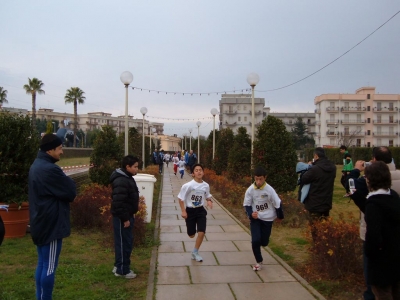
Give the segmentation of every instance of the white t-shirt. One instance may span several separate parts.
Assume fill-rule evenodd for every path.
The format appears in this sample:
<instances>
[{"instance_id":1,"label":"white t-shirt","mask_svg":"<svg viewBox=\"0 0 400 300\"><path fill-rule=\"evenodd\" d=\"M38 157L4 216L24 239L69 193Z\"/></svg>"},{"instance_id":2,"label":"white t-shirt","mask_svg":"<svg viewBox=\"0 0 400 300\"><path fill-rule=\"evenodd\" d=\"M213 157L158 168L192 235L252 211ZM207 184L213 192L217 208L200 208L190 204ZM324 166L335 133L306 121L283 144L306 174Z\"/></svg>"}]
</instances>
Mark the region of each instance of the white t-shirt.
<instances>
[{"instance_id":1,"label":"white t-shirt","mask_svg":"<svg viewBox=\"0 0 400 300\"><path fill-rule=\"evenodd\" d=\"M178 170L181 171L179 170L184 170L185 168L186 163L185 162L184 160L180 160L178 163Z\"/></svg>"},{"instance_id":2,"label":"white t-shirt","mask_svg":"<svg viewBox=\"0 0 400 300\"><path fill-rule=\"evenodd\" d=\"M178 195L179 200L184 202L186 207L200 207L206 205L206 200L212 197L210 191L209 184L205 182L198 183L194 179L189 182L183 185Z\"/></svg>"},{"instance_id":3,"label":"white t-shirt","mask_svg":"<svg viewBox=\"0 0 400 300\"><path fill-rule=\"evenodd\" d=\"M166 162L168 161L169 163L170 159L170 154L168 153L166 154L165 154L164 158Z\"/></svg>"},{"instance_id":4,"label":"white t-shirt","mask_svg":"<svg viewBox=\"0 0 400 300\"><path fill-rule=\"evenodd\" d=\"M281 200L273 188L266 183L261 189L255 188L255 185L253 184L246 190L243 206L252 206L252 210L258 212L258 219L265 221L271 221L275 220L277 216L275 208L279 208L281 204Z\"/></svg>"},{"instance_id":5,"label":"white t-shirt","mask_svg":"<svg viewBox=\"0 0 400 300\"><path fill-rule=\"evenodd\" d=\"M179 159L177 156L174 156L173 159L173 163L177 165L178 165Z\"/></svg>"}]
</instances>

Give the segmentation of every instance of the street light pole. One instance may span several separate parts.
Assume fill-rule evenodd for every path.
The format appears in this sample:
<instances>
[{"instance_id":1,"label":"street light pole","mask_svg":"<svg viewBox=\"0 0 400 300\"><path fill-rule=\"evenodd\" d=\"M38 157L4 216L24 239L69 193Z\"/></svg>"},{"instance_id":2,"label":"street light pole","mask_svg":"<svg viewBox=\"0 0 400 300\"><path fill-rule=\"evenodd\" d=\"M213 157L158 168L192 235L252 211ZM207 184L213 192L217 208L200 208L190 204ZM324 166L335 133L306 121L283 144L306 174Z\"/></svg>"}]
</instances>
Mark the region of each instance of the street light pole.
<instances>
[{"instance_id":1,"label":"street light pole","mask_svg":"<svg viewBox=\"0 0 400 300\"><path fill-rule=\"evenodd\" d=\"M140 110L143 116L143 120L142 135L142 163L143 161L142 171L145 167L145 142L144 125L145 121L144 119L146 112L147 114L147 109L146 107L142 107Z\"/></svg>"},{"instance_id":2,"label":"street light pole","mask_svg":"<svg viewBox=\"0 0 400 300\"><path fill-rule=\"evenodd\" d=\"M53 133L55 133L55 122L52 122L53 126Z\"/></svg>"},{"instance_id":3,"label":"street light pole","mask_svg":"<svg viewBox=\"0 0 400 300\"><path fill-rule=\"evenodd\" d=\"M216 108L212 108L211 111L212 116L213 114L213 154L212 158L214 159L215 153L215 117L217 113L218 115L218 110Z\"/></svg>"},{"instance_id":4,"label":"street light pole","mask_svg":"<svg viewBox=\"0 0 400 300\"><path fill-rule=\"evenodd\" d=\"M253 152L254 143L255 123L255 117L254 98L254 89L256 85L257 85L259 81L259 77L258 74L254 73L252 73L248 75L247 80L248 84L251 86L252 90L252 124L251 143L251 165L253 168Z\"/></svg>"},{"instance_id":5,"label":"street light pole","mask_svg":"<svg viewBox=\"0 0 400 300\"><path fill-rule=\"evenodd\" d=\"M191 142L191 137L192 129L189 129L190 137L190 145L189 149L190 147L189 151L189 153L191 149L192 151Z\"/></svg>"},{"instance_id":6,"label":"street light pole","mask_svg":"<svg viewBox=\"0 0 400 300\"><path fill-rule=\"evenodd\" d=\"M128 89L129 85L133 80L133 75L129 71L125 71L120 75L120 79L123 84L124 84L126 89L125 104L125 156L129 155L128 154Z\"/></svg>"},{"instance_id":7,"label":"street light pole","mask_svg":"<svg viewBox=\"0 0 400 300\"><path fill-rule=\"evenodd\" d=\"M201 122L199 120L196 124L198 128L198 163L200 163L200 142L199 127L201 126Z\"/></svg>"}]
</instances>

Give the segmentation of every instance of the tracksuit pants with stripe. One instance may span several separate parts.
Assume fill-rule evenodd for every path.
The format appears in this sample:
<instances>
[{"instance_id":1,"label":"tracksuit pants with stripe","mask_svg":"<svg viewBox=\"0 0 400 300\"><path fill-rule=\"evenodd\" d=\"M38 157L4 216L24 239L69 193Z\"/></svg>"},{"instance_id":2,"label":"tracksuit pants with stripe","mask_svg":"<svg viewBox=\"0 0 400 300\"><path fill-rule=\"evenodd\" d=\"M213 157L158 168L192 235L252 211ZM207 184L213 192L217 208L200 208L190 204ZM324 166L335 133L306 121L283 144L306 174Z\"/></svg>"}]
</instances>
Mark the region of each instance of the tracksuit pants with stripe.
<instances>
[{"instance_id":1,"label":"tracksuit pants with stripe","mask_svg":"<svg viewBox=\"0 0 400 300\"><path fill-rule=\"evenodd\" d=\"M130 273L130 265L131 261L130 259L133 247L133 234L134 218L131 217L129 220L130 222L130 226L125 228L123 222L117 217L113 217L114 238L115 252L115 262L114 266L117 268L116 271L117 274L124 275Z\"/></svg>"},{"instance_id":2,"label":"tracksuit pants with stripe","mask_svg":"<svg viewBox=\"0 0 400 300\"><path fill-rule=\"evenodd\" d=\"M55 272L58 265L58 261L62 246L62 239L57 239L48 244L41 246L37 246L38 258L38 264L36 270L35 276L36 284L36 299L45 300L52 300L52 293L54 285L55 277Z\"/></svg>"}]
</instances>

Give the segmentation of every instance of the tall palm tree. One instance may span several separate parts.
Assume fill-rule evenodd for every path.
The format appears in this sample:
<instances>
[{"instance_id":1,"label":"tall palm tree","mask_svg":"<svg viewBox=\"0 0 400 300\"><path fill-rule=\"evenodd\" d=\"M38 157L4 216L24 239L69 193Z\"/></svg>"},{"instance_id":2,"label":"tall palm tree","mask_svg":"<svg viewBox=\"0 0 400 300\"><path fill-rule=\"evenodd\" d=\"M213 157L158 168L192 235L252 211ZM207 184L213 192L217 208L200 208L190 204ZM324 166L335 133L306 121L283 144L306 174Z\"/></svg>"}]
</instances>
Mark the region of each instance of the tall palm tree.
<instances>
[{"instance_id":1,"label":"tall palm tree","mask_svg":"<svg viewBox=\"0 0 400 300\"><path fill-rule=\"evenodd\" d=\"M8 103L7 96L8 91L6 90L2 87L0 87L0 110L1 108L3 103Z\"/></svg>"},{"instance_id":2,"label":"tall palm tree","mask_svg":"<svg viewBox=\"0 0 400 300\"><path fill-rule=\"evenodd\" d=\"M45 94L45 92L42 88L45 84L40 80L36 78L31 78L33 79L28 78L29 82L29 83L24 85L23 87L27 94L31 94L32 96L32 126L34 130L36 127L36 94Z\"/></svg>"},{"instance_id":3,"label":"tall palm tree","mask_svg":"<svg viewBox=\"0 0 400 300\"><path fill-rule=\"evenodd\" d=\"M77 104L84 104L85 96L83 96L84 92L83 90L82 90L78 87L70 87L72 88L68 89L64 97L66 105L68 103L73 103L74 107L74 134L73 147L76 147L76 143L77 123Z\"/></svg>"}]
</instances>

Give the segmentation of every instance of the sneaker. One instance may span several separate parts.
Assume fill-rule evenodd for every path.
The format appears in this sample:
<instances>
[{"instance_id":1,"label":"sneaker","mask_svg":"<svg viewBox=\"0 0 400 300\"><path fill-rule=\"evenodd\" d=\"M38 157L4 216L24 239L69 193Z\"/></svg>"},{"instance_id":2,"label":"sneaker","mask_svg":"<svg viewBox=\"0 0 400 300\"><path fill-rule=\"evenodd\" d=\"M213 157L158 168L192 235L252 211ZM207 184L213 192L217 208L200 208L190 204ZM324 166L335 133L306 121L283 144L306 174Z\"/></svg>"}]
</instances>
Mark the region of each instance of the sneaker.
<instances>
[{"instance_id":1,"label":"sneaker","mask_svg":"<svg viewBox=\"0 0 400 300\"><path fill-rule=\"evenodd\" d=\"M113 273L115 274L117 270L117 269L114 265L112 272ZM130 270L131 273L134 273L133 270Z\"/></svg>"},{"instance_id":2,"label":"sneaker","mask_svg":"<svg viewBox=\"0 0 400 300\"><path fill-rule=\"evenodd\" d=\"M347 193L344 195L342 196L344 197L349 197L351 195Z\"/></svg>"},{"instance_id":3,"label":"sneaker","mask_svg":"<svg viewBox=\"0 0 400 300\"><path fill-rule=\"evenodd\" d=\"M261 270L262 266L261 268L262 263L258 263L254 265L253 268L254 271L258 271Z\"/></svg>"},{"instance_id":4,"label":"sneaker","mask_svg":"<svg viewBox=\"0 0 400 300\"><path fill-rule=\"evenodd\" d=\"M197 261L198 262L202 262L203 260L203 258L196 252L197 253L193 252L192 253L192 259Z\"/></svg>"},{"instance_id":5,"label":"sneaker","mask_svg":"<svg viewBox=\"0 0 400 300\"><path fill-rule=\"evenodd\" d=\"M137 277L137 274L133 273L132 269L130 272L130 273L123 275L117 274L119 273L114 273L115 276L119 277L123 277L127 279L133 279Z\"/></svg>"}]
</instances>

